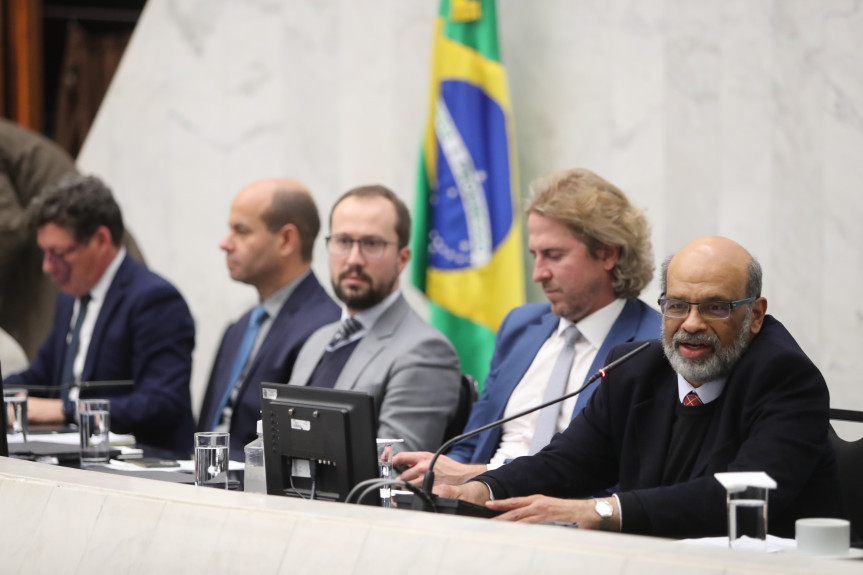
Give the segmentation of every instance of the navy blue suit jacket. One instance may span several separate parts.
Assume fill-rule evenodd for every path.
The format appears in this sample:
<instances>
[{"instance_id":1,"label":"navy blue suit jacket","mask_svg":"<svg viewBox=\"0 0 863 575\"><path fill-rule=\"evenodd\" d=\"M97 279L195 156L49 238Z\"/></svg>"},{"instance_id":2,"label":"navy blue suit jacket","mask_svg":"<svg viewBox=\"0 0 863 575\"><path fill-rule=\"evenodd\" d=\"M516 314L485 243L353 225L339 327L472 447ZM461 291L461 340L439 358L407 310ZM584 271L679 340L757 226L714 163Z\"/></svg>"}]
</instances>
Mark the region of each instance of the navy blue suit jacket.
<instances>
[{"instance_id":1,"label":"navy blue suit jacket","mask_svg":"<svg viewBox=\"0 0 863 575\"><path fill-rule=\"evenodd\" d=\"M261 382L287 383L290 379L296 358L301 348L310 335L322 326L340 319L340 309L321 286L314 273L310 273L298 285L283 305L248 369L233 411L229 431L231 436L230 447L231 459L241 461L244 457L243 447L256 437L256 422L261 418L260 387ZM250 318L251 309L225 331L213 367L199 417L198 430L205 430L212 422L226 389L237 351L244 337Z\"/></svg>"},{"instance_id":2,"label":"navy blue suit jacket","mask_svg":"<svg viewBox=\"0 0 863 575\"><path fill-rule=\"evenodd\" d=\"M552 313L550 304L533 303L516 308L507 315L498 332L490 369L481 398L473 405L465 432L475 429L502 418L508 401L541 347L559 325L560 317ZM660 314L639 300L632 298L627 300L621 312L599 350L588 372L588 377L605 364L605 359L612 348L621 343L656 338L660 330ZM464 463L488 463L497 450L501 435L501 428L497 427L455 444L448 454L451 458ZM599 384L598 380L582 392L571 417L576 415Z\"/></svg>"},{"instance_id":3,"label":"navy blue suit jacket","mask_svg":"<svg viewBox=\"0 0 863 575\"><path fill-rule=\"evenodd\" d=\"M716 399L707 434L687 481L663 486L661 480L678 402L677 377L666 360L659 340L608 375L579 417L535 456L518 458L506 466L477 477L491 484L496 499L538 493L563 498L586 497L619 483L624 531L671 537L701 537L727 534L726 493L713 474L720 471L766 471L779 485L769 493L769 532L782 537L794 537L794 520L803 517L842 517L835 460L828 438L829 418L829 393L823 377L784 327L768 315L762 328L727 379L722 395ZM627 500L634 497L640 505L644 522L627 512ZM636 346L630 343L615 349L608 359L619 357Z\"/></svg>"},{"instance_id":4,"label":"navy blue suit jacket","mask_svg":"<svg viewBox=\"0 0 863 575\"><path fill-rule=\"evenodd\" d=\"M189 388L194 344L194 323L186 302L174 286L126 255L108 290L95 325L80 381L134 380L132 388L81 389L80 398L105 397L111 401L111 432L131 433L142 446L156 448L153 454L186 458L192 453L194 425ZM7 387L18 384L55 386L60 384L66 347L66 336L69 330L75 298L61 292L57 299L52 329L28 370L7 378ZM56 391L51 396L60 397Z\"/></svg>"}]
</instances>

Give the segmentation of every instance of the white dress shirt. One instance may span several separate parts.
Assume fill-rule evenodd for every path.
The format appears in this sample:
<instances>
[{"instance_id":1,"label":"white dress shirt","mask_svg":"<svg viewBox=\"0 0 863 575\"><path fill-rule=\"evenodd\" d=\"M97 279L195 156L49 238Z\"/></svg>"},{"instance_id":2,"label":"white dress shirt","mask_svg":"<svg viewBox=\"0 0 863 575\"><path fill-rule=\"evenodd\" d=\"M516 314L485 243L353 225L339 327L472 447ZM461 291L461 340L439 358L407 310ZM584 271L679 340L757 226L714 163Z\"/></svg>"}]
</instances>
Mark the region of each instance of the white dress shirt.
<instances>
[{"instance_id":1,"label":"white dress shirt","mask_svg":"<svg viewBox=\"0 0 863 575\"><path fill-rule=\"evenodd\" d=\"M726 382L725 378L708 382L696 388L691 385L683 376L677 373L679 399L682 404L685 396L690 392L695 391L702 403L707 404L713 401L720 396L724 388Z\"/></svg>"},{"instance_id":2,"label":"white dress shirt","mask_svg":"<svg viewBox=\"0 0 863 575\"><path fill-rule=\"evenodd\" d=\"M563 331L573 323L561 317L557 328L542 346L510 397L502 416L507 417L541 403L555 362L564 345ZM617 299L611 303L576 323L581 335L575 343L575 356L566 389L567 394L582 386L599 349L625 306L625 300ZM503 424L500 444L490 462L489 469L496 468L508 460L528 454L539 411ZM568 426L577 400L577 396L562 402L556 431L560 432Z\"/></svg>"}]
</instances>

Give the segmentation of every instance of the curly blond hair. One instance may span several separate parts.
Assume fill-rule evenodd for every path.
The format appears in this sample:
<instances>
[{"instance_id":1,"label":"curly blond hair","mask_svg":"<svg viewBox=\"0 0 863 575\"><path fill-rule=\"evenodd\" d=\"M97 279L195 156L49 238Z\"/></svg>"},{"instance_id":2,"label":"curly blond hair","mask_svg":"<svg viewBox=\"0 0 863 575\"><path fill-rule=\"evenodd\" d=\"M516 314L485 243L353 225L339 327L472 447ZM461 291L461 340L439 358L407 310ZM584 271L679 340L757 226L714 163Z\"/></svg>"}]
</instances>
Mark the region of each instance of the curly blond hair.
<instances>
[{"instance_id":1,"label":"curly blond hair","mask_svg":"<svg viewBox=\"0 0 863 575\"><path fill-rule=\"evenodd\" d=\"M619 258L612 272L614 294L621 298L637 297L652 279L654 268L650 229L642 210L636 209L629 201L625 194L615 186L589 170L579 168L558 172L537 180L530 185L531 194L526 209L528 215L533 212L556 219L567 225L575 237L585 243L591 256L596 258L604 246L618 247L620 251Z\"/></svg>"}]
</instances>

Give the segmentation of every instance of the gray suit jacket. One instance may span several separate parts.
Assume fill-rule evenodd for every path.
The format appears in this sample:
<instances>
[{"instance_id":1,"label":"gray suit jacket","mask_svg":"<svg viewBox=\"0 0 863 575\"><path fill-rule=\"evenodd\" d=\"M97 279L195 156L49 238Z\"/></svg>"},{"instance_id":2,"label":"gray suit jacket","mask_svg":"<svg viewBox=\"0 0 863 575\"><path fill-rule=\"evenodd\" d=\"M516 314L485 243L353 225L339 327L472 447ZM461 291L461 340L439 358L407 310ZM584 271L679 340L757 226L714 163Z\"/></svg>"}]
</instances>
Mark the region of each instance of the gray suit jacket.
<instances>
[{"instance_id":1,"label":"gray suit jacket","mask_svg":"<svg viewBox=\"0 0 863 575\"><path fill-rule=\"evenodd\" d=\"M404 439L396 451L436 450L443 442L445 428L454 416L458 403L461 373L457 356L450 342L437 330L421 319L412 309L402 295L398 297L358 343L336 382L335 389L362 391L374 394L378 416L378 437ZM324 326L311 335L299 353L289 384L305 386L340 323L335 322Z\"/></svg>"}]
</instances>

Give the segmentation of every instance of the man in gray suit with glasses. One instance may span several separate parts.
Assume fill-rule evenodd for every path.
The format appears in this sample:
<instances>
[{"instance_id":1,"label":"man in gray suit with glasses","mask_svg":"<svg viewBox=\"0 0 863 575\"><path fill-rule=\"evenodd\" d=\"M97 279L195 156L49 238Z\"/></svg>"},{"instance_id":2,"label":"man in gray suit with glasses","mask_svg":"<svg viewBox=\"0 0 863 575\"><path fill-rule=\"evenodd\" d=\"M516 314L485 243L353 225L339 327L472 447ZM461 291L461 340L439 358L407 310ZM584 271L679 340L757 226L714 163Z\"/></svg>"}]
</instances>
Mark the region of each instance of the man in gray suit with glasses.
<instances>
[{"instance_id":1,"label":"man in gray suit with glasses","mask_svg":"<svg viewBox=\"0 0 863 575\"><path fill-rule=\"evenodd\" d=\"M382 186L365 186L351 189L337 201L330 214L330 235L327 239L333 290L343 305L342 320L322 327L309 338L297 358L290 384L369 392L374 395L378 414L378 437L404 439L395 450L434 450L443 442L445 429L454 416L458 405L460 382L460 368L456 353L449 341L413 311L399 290L399 275L410 259L410 215L404 203L390 190Z\"/></svg>"}]
</instances>

